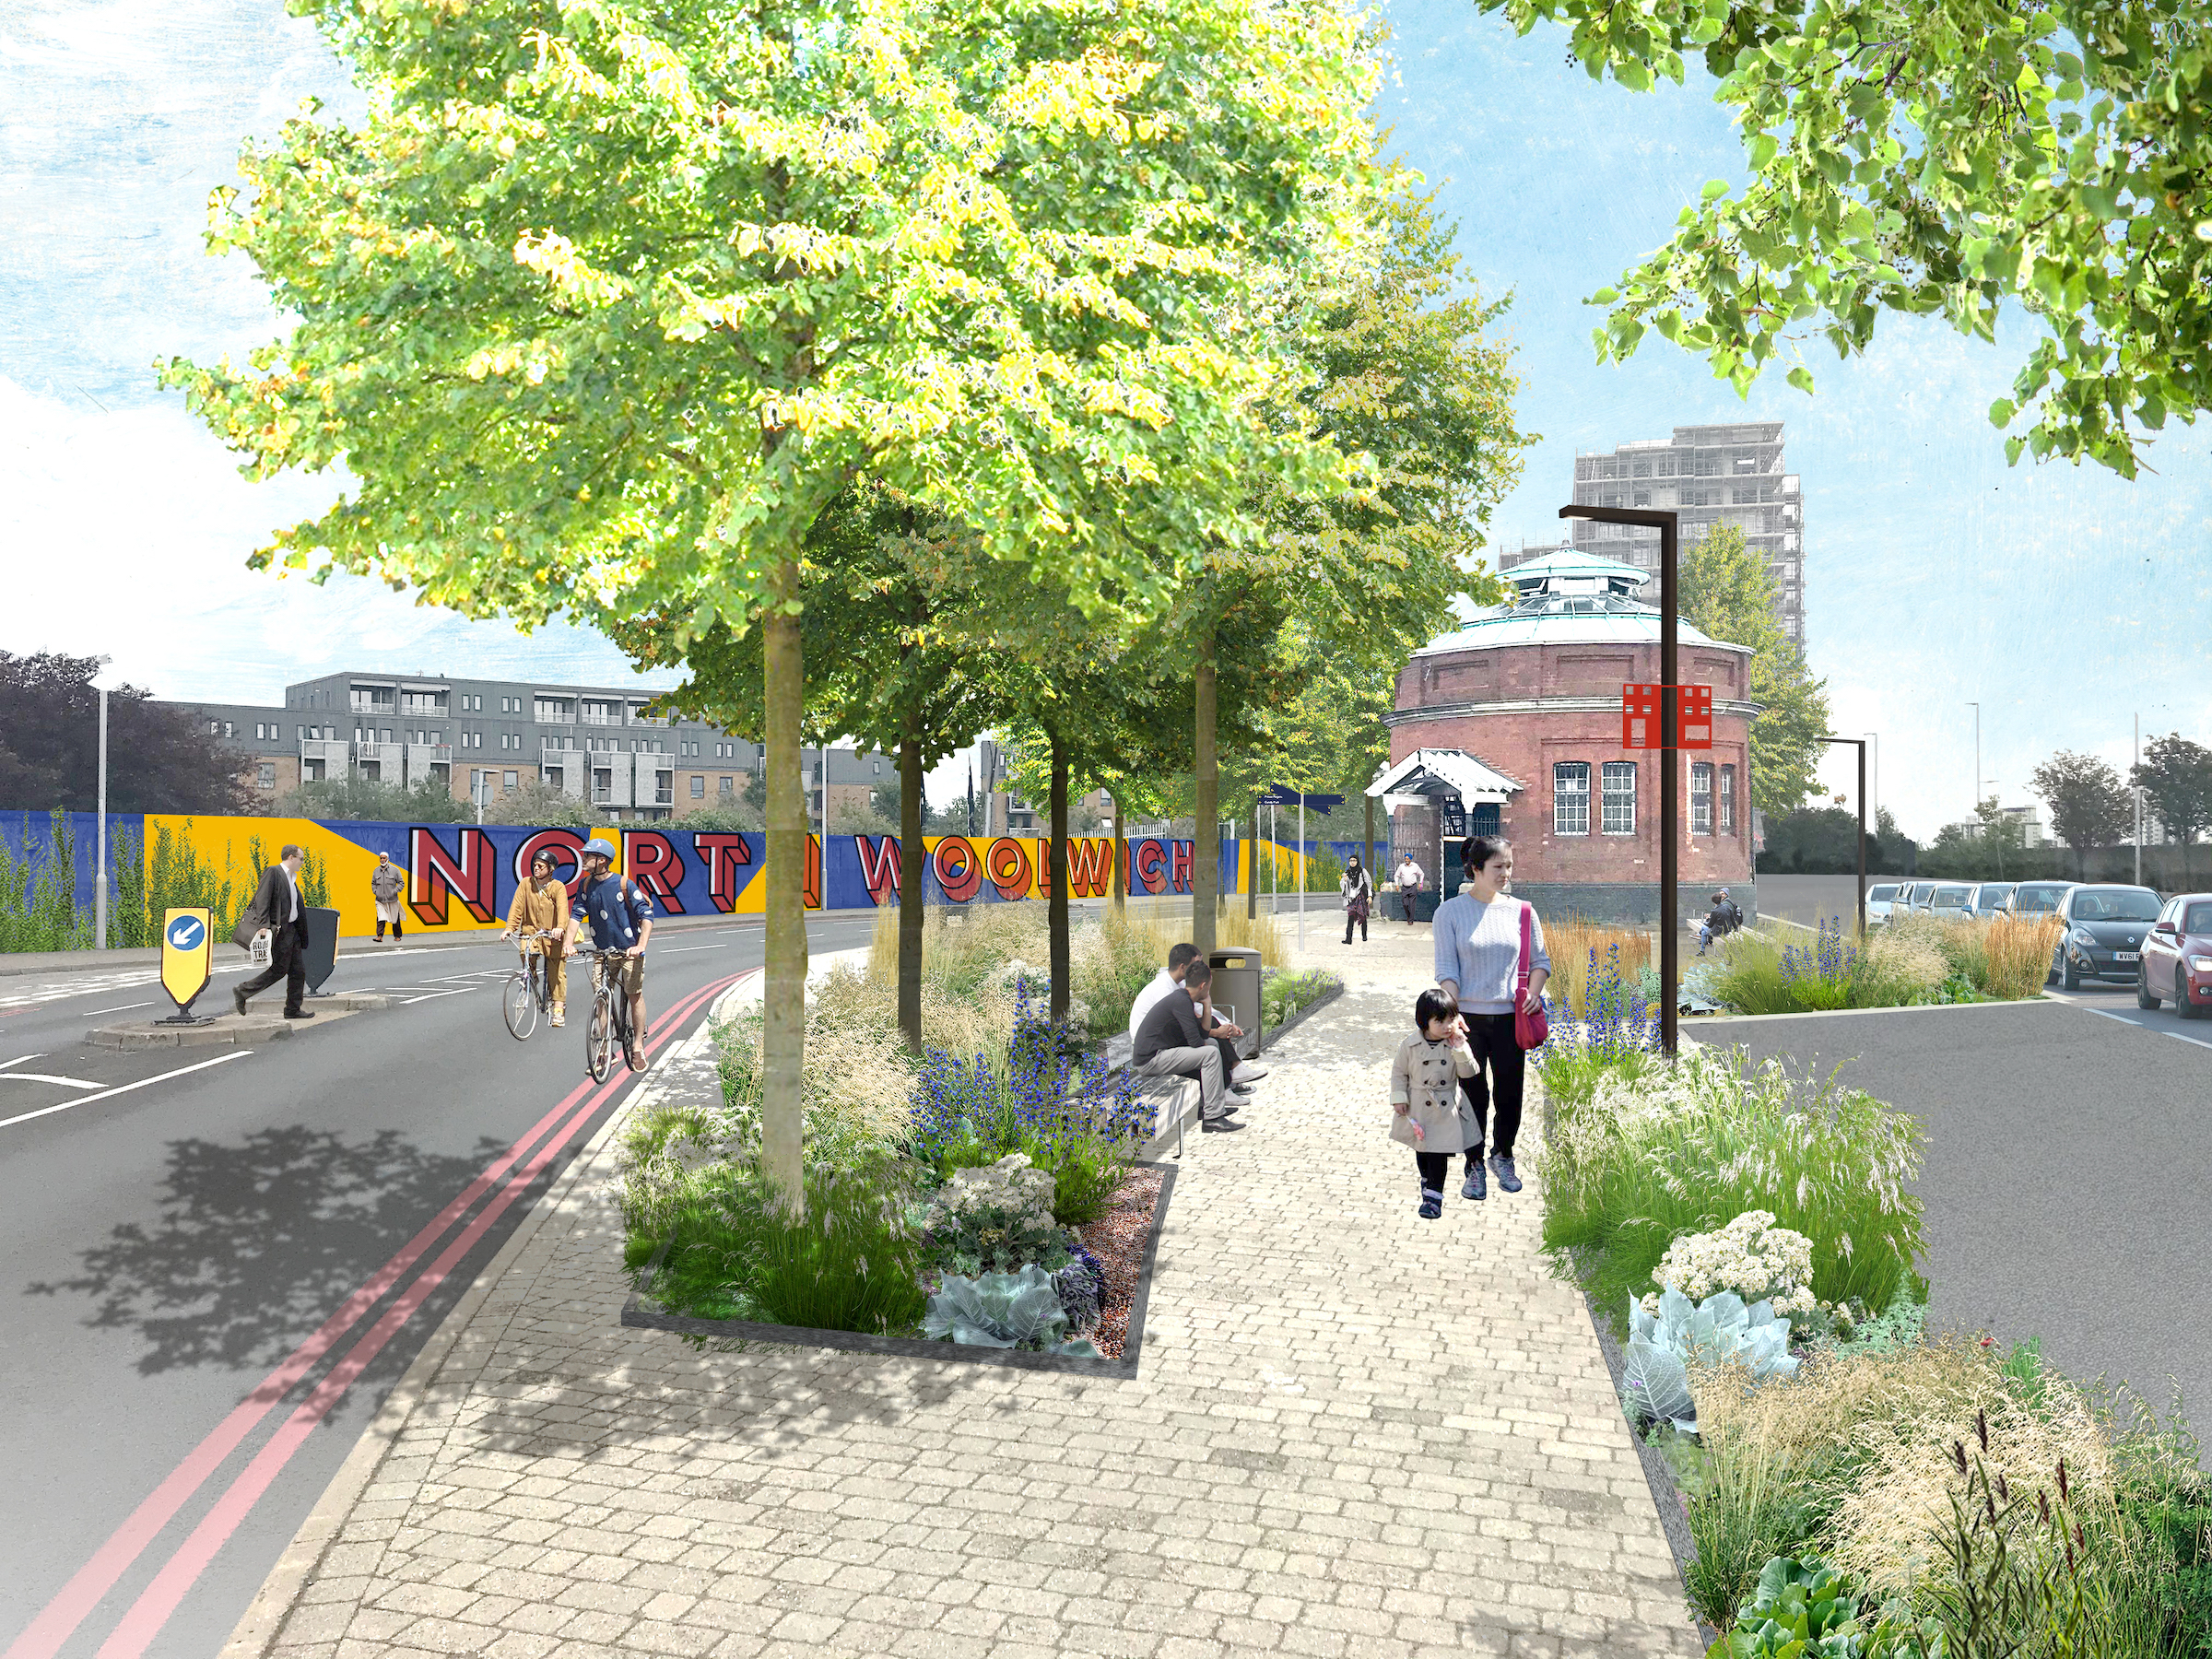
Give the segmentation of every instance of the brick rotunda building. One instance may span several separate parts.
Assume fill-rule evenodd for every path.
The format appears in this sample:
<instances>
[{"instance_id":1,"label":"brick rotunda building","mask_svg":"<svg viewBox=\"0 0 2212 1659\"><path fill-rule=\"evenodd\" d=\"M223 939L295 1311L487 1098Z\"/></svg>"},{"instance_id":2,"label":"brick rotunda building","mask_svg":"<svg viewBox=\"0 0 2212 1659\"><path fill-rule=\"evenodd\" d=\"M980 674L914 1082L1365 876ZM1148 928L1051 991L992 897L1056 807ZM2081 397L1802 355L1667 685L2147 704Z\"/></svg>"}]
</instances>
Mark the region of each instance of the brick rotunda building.
<instances>
[{"instance_id":1,"label":"brick rotunda building","mask_svg":"<svg viewBox=\"0 0 2212 1659\"><path fill-rule=\"evenodd\" d=\"M1516 891L1547 916L1650 924L1658 919L1660 752L1620 747L1622 685L1660 680L1659 611L1633 596L1653 576L1626 563L1569 549L1510 570L1516 602L1484 611L1418 652L1401 673L1391 726L1393 764L1368 791L1394 810L1394 845L1416 849L1433 891L1455 892L1460 879L1458 837L1500 831L1514 844ZM1687 920L1701 913L1712 888L1724 885L1747 914L1754 913L1747 732L1757 706L1747 700L1750 648L1713 641L1685 622L1678 627L1678 671L1684 682L1713 687L1713 747L1682 753L1679 913Z\"/></svg>"}]
</instances>

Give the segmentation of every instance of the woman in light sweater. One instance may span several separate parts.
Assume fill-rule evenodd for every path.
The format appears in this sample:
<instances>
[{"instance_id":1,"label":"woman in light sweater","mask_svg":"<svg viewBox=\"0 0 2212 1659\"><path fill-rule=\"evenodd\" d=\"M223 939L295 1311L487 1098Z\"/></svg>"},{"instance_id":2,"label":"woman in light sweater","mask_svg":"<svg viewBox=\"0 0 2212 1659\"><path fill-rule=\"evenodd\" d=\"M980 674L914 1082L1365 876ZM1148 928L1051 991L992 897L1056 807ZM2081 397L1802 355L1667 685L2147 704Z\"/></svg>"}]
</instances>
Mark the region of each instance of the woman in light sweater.
<instances>
[{"instance_id":1,"label":"woman in light sweater","mask_svg":"<svg viewBox=\"0 0 2212 1659\"><path fill-rule=\"evenodd\" d=\"M1466 1141L1463 1197L1475 1201L1487 1197L1484 1160L1485 1124L1489 1129L1489 1170L1506 1194L1521 1191L1512 1156L1522 1113L1525 1056L1515 1037L1515 1012L1523 912L1528 911L1532 925L1531 972L1527 994L1531 1006L1539 1006L1551 967L1540 922L1531 908L1510 897L1512 849L1501 837L1477 836L1463 843L1463 862L1470 882L1461 893L1440 906L1434 924L1435 973L1441 986L1454 996L1466 1026L1475 1070L1460 1083L1473 1121Z\"/></svg>"}]
</instances>

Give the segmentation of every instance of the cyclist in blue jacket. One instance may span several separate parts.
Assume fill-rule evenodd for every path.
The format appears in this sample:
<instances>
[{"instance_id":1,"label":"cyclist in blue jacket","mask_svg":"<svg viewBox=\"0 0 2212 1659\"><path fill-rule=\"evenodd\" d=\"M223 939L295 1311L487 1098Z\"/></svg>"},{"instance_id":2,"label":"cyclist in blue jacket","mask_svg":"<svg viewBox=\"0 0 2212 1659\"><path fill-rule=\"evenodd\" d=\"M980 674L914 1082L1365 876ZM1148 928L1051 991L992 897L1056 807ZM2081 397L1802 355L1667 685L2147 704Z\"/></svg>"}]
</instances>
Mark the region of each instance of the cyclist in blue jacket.
<instances>
[{"instance_id":1,"label":"cyclist in blue jacket","mask_svg":"<svg viewBox=\"0 0 2212 1659\"><path fill-rule=\"evenodd\" d=\"M595 839L582 851L582 883L572 908L565 949L573 950L582 928L588 921L598 950L623 950L625 959L618 968L604 964L628 999L629 1020L624 1059L632 1072L644 1068L641 1044L647 1026L643 996L644 958L653 925L651 896L627 877L616 877L609 874L618 853L610 842Z\"/></svg>"}]
</instances>

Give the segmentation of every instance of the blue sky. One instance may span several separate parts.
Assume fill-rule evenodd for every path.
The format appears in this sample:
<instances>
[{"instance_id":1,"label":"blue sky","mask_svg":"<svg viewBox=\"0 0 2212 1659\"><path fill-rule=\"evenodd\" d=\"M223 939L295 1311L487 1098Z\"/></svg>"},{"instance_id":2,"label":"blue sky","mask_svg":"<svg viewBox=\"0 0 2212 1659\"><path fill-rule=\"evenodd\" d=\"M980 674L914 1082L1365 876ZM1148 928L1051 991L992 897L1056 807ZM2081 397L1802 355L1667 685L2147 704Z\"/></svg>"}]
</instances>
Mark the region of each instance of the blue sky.
<instances>
[{"instance_id":1,"label":"blue sky","mask_svg":"<svg viewBox=\"0 0 2212 1659\"><path fill-rule=\"evenodd\" d=\"M1401 0L1390 6L1398 71L1378 105L1396 148L1436 184L1471 275L1488 292L1515 297L1505 325L1520 348L1523 426L1544 435L1494 524L1501 543L1554 540L1575 453L1701 420L1779 417L1806 496L1808 643L1844 733L1881 733L1880 799L1924 838L1973 799L1973 699L1982 702L1982 772L2007 803L2025 799L2027 772L2062 746L2127 760L2131 721L2212 738L2212 692L2199 686L2212 615L2205 571L2212 498L2206 429L2171 428L2133 486L2089 466L2009 466L1982 411L2008 386L2028 327L1982 347L1924 322L1887 318L1872 352L1846 364L1815 347L1816 397L1790 391L1776 371L1744 402L1696 360L1654 339L1626 367L1594 365L1587 296L1665 238L1680 205L1740 165L1731 128L1702 86L1634 96L1564 65L1564 35L1546 28L1524 41L1461 0ZM273 700L286 681L350 664L626 681L629 666L602 639L568 629L524 638L498 624L470 623L362 582L320 589L244 572L241 559L275 526L319 511L337 487L325 477L250 486L147 368L157 354L243 352L271 333L268 310L242 262L206 259L200 241L207 190L230 177L239 136L273 131L302 95L349 112L359 100L313 32L270 0L17 0L0 28L0 545L8 548L11 600L0 648L112 653L124 675L166 695Z\"/></svg>"}]
</instances>

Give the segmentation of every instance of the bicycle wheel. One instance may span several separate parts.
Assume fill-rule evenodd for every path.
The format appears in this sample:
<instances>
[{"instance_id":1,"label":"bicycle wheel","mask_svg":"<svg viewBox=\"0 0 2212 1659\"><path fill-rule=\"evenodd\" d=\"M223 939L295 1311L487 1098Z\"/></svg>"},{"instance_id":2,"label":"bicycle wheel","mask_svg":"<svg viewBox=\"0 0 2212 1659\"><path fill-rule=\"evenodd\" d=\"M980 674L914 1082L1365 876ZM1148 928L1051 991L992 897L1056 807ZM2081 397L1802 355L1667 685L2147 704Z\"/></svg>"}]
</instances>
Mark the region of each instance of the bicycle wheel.
<instances>
[{"instance_id":1,"label":"bicycle wheel","mask_svg":"<svg viewBox=\"0 0 2212 1659\"><path fill-rule=\"evenodd\" d=\"M519 968L505 982L502 1005L507 1028L517 1041L526 1040L535 1029L538 1011L534 972Z\"/></svg>"},{"instance_id":2,"label":"bicycle wheel","mask_svg":"<svg viewBox=\"0 0 2212 1659\"><path fill-rule=\"evenodd\" d=\"M603 994L595 998L586 1034L588 1073L594 1082L605 1082L611 1067L612 1041L612 1018L607 998Z\"/></svg>"}]
</instances>

